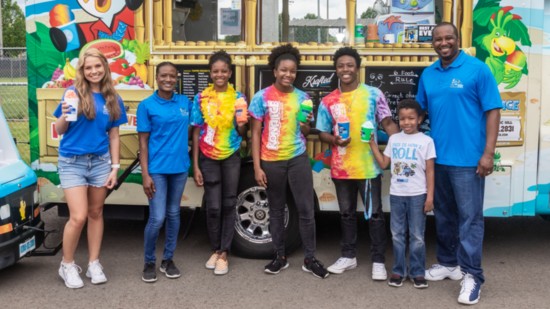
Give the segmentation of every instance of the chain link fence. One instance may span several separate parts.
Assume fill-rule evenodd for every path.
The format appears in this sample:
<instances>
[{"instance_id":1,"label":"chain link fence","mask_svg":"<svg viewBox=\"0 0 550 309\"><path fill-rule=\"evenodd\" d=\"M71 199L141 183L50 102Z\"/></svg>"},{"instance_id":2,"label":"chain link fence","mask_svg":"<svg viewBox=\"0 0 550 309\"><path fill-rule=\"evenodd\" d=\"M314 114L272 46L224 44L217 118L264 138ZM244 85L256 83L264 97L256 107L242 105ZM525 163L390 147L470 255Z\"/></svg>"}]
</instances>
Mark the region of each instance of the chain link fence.
<instances>
[{"instance_id":1,"label":"chain link fence","mask_svg":"<svg viewBox=\"0 0 550 309\"><path fill-rule=\"evenodd\" d=\"M7 120L10 129L22 158L25 162L30 163L29 123L27 81L27 61L26 48L4 48L0 50L0 104Z\"/></svg>"}]
</instances>

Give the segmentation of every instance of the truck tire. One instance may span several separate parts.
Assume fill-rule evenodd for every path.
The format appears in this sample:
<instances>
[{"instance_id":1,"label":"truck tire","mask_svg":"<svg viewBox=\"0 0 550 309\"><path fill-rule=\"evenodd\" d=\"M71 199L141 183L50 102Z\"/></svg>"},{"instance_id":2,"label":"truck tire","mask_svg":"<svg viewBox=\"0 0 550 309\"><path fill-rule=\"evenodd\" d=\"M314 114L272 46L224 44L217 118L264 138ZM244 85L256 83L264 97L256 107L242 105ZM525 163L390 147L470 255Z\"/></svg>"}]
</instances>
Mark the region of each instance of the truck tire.
<instances>
[{"instance_id":1,"label":"truck tire","mask_svg":"<svg viewBox=\"0 0 550 309\"><path fill-rule=\"evenodd\" d=\"M254 173L251 165L243 165L241 172L236 209L235 231L232 244L232 253L238 256L246 258L263 259L271 259L274 255L274 251L269 226L268 199L265 188L258 186L254 178ZM289 198L285 210L285 245L286 254L289 254L301 246L301 241L299 231L299 222L297 210L291 198Z\"/></svg>"}]
</instances>

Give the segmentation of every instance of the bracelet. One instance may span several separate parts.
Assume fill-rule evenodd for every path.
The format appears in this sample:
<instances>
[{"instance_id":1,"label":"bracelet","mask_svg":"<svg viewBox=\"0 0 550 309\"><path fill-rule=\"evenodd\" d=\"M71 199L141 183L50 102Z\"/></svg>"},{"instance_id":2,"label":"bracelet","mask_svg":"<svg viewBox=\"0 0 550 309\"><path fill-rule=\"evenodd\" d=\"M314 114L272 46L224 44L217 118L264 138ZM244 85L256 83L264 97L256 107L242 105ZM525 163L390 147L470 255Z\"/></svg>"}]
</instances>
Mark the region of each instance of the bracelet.
<instances>
[{"instance_id":1,"label":"bracelet","mask_svg":"<svg viewBox=\"0 0 550 309\"><path fill-rule=\"evenodd\" d=\"M111 168L116 169L120 169L120 164L111 164Z\"/></svg>"}]
</instances>

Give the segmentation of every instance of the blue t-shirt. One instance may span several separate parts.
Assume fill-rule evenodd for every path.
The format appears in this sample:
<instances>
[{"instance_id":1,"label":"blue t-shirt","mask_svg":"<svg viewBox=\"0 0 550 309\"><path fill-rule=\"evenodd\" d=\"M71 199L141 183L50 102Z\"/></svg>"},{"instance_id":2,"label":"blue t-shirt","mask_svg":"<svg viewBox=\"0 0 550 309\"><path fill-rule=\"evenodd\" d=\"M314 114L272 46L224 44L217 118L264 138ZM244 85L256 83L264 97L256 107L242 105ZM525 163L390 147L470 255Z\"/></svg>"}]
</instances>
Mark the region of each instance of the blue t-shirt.
<instances>
[{"instance_id":1,"label":"blue t-shirt","mask_svg":"<svg viewBox=\"0 0 550 309\"><path fill-rule=\"evenodd\" d=\"M458 57L446 68L442 68L440 59L424 70L420 79L416 99L423 109L427 109L430 121L431 136L434 140L437 155L436 164L465 167L476 167L483 153L486 141L486 111L502 108L502 102L495 79L486 64L475 58L461 51Z\"/></svg>"},{"instance_id":2,"label":"blue t-shirt","mask_svg":"<svg viewBox=\"0 0 550 309\"><path fill-rule=\"evenodd\" d=\"M148 165L149 173L154 174L171 174L187 172L189 168L190 164L188 149L188 130L191 107L191 103L185 95L174 94L170 100L163 99L158 94L158 90L155 93L142 101L139 105L137 111L137 131L150 133L148 144Z\"/></svg>"},{"instance_id":3,"label":"blue t-shirt","mask_svg":"<svg viewBox=\"0 0 550 309\"><path fill-rule=\"evenodd\" d=\"M93 119L87 119L83 113L79 114L76 121L70 122L67 131L64 133L59 146L59 154L64 157L89 154L102 155L109 151L109 140L108 131L112 128L127 123L127 118L122 99L118 96L118 101L121 113L118 119L111 121L104 97L101 93L94 93L92 94L96 110L96 117ZM53 114L58 118L62 115L62 108L60 103ZM66 89L70 89L75 90L73 86Z\"/></svg>"}]
</instances>

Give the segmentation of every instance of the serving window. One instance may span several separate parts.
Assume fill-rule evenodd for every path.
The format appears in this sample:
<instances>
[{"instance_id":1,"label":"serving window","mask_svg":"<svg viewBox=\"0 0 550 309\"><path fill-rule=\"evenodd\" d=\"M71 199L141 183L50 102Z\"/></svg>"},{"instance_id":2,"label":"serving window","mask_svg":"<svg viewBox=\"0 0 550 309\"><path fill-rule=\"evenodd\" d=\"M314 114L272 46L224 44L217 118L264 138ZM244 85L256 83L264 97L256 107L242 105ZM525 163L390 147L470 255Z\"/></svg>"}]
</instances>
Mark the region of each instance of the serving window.
<instances>
[{"instance_id":1,"label":"serving window","mask_svg":"<svg viewBox=\"0 0 550 309\"><path fill-rule=\"evenodd\" d=\"M307 43L312 42L321 43L343 43L345 38L346 28L346 5L344 1L338 0L327 1L327 0L308 1L288 0L259 0L257 8L258 23L257 44L268 42L290 42Z\"/></svg>"}]
</instances>

